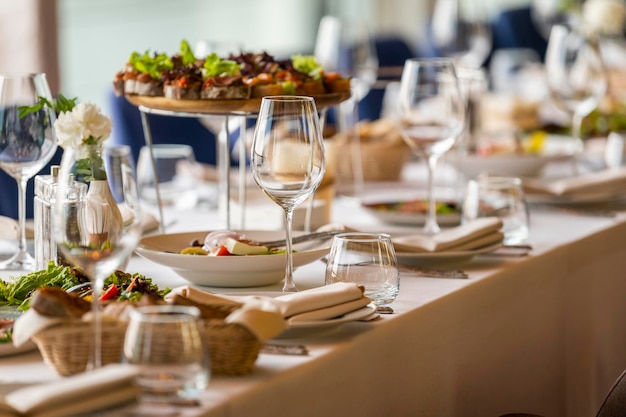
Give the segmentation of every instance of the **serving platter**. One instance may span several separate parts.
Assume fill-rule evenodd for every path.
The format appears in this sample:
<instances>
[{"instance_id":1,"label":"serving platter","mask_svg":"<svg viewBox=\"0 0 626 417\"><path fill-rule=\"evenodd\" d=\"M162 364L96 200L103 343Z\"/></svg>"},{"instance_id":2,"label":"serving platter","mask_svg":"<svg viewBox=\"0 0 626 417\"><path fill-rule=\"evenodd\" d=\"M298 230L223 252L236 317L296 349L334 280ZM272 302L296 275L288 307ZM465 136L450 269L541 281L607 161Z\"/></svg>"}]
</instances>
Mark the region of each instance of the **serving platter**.
<instances>
[{"instance_id":1,"label":"serving platter","mask_svg":"<svg viewBox=\"0 0 626 417\"><path fill-rule=\"evenodd\" d=\"M205 286L238 288L247 287L268 286L279 282L284 278L286 258L284 254L278 254L247 256L211 256L183 255L178 253L196 239L202 242L209 231L199 231L182 233L153 235L142 238L135 252L141 256L156 263L170 268L181 277L194 284ZM294 245L293 263L295 268L302 266L317 260L328 254L330 247L330 240L314 243L310 242ZM250 239L261 241L277 240L284 237L284 231L257 231L247 230L242 232ZM294 236L300 234L294 231Z\"/></svg>"},{"instance_id":2,"label":"serving platter","mask_svg":"<svg viewBox=\"0 0 626 417\"><path fill-rule=\"evenodd\" d=\"M192 100L133 95L125 95L126 99L132 104L136 106L141 106L152 109L181 113L192 113L203 114L224 115L240 113L255 113L259 111L262 98L238 99L202 99ZM350 97L350 92L344 93L330 93L313 96L315 100L318 109L336 105L344 101Z\"/></svg>"}]
</instances>

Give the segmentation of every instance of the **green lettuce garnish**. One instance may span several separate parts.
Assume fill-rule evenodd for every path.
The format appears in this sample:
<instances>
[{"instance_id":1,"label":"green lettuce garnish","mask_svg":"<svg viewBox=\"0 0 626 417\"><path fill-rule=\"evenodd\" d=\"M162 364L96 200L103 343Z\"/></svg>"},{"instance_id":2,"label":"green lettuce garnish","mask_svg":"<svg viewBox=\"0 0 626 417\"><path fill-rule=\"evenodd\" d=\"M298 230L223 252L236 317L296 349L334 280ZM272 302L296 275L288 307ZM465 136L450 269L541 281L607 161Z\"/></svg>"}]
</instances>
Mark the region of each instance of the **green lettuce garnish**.
<instances>
[{"instance_id":1,"label":"green lettuce garnish","mask_svg":"<svg viewBox=\"0 0 626 417\"><path fill-rule=\"evenodd\" d=\"M306 74L316 80L321 80L323 72L323 67L318 63L313 55L295 55L291 57L291 59L294 68L298 71Z\"/></svg>"},{"instance_id":2,"label":"green lettuce garnish","mask_svg":"<svg viewBox=\"0 0 626 417\"><path fill-rule=\"evenodd\" d=\"M161 74L163 70L169 70L173 68L173 64L170 58L165 53L150 55L149 51L147 51L140 55L137 51L132 53L129 59L129 63L138 71L142 73L149 74L151 78L157 80L161 78Z\"/></svg>"},{"instance_id":3,"label":"green lettuce garnish","mask_svg":"<svg viewBox=\"0 0 626 417\"><path fill-rule=\"evenodd\" d=\"M180 54L182 58L183 62L184 65L188 65L193 64L196 60L196 58L192 50L192 49L187 41L183 39L181 42L180 50Z\"/></svg>"},{"instance_id":4,"label":"green lettuce garnish","mask_svg":"<svg viewBox=\"0 0 626 417\"><path fill-rule=\"evenodd\" d=\"M212 53L207 56L204 64L205 76L207 78L218 76L231 76L240 74L241 65L235 61L225 59L221 59L216 53Z\"/></svg>"}]
</instances>

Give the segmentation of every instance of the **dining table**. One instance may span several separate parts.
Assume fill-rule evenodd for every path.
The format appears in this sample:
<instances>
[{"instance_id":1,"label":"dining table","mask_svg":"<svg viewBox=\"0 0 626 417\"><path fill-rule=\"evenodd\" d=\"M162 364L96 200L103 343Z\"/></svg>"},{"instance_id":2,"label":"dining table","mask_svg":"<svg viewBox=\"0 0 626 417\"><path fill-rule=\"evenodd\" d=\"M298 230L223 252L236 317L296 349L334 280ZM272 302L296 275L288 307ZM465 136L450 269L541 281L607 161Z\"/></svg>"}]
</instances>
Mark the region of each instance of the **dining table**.
<instances>
[{"instance_id":1,"label":"dining table","mask_svg":"<svg viewBox=\"0 0 626 417\"><path fill-rule=\"evenodd\" d=\"M271 345L304 346L306 350L291 354L261 351L251 374L240 376L212 376L206 390L202 393L199 406L176 408L174 415L189 417L363 416L498 416L516 411L551 416L589 417L596 413L613 382L626 366L626 213L570 209L551 205L530 205L530 252L520 254L497 251L439 267L466 271L468 278L427 277L402 269L399 295L391 305L393 314L380 314L375 320L346 322L340 326L313 328L295 338L276 338ZM0 394L28 384L52 382L60 378L36 350L16 355L0 357ZM363 230L397 232L419 232L419 225L390 225L363 208L358 199L344 196L332 200L331 221ZM165 210L167 233L223 228L222 218L216 209L201 207L184 211ZM159 286L172 288L190 284L170 269L134 254L125 269L151 277ZM324 286L325 263L318 260L296 269L294 277L299 290ZM217 293L280 291L281 283L263 287L243 288L201 287ZM146 415L137 410L113 411L110 415ZM16 275L15 271L0 271L3 280Z\"/></svg>"}]
</instances>

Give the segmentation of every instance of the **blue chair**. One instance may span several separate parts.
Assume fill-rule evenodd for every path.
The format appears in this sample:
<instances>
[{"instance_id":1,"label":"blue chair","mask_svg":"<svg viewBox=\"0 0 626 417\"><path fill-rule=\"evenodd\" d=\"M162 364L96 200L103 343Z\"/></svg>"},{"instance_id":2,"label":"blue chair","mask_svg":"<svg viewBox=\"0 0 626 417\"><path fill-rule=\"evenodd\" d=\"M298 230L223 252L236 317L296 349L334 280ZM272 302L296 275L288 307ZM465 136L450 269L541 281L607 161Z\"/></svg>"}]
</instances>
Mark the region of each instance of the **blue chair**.
<instances>
[{"instance_id":1,"label":"blue chair","mask_svg":"<svg viewBox=\"0 0 626 417\"><path fill-rule=\"evenodd\" d=\"M493 45L492 50L507 48L524 48L536 51L541 60L544 59L547 47L547 41L540 33L535 24L529 7L519 8L504 10L496 17L492 23Z\"/></svg>"},{"instance_id":2,"label":"blue chair","mask_svg":"<svg viewBox=\"0 0 626 417\"><path fill-rule=\"evenodd\" d=\"M192 146L197 161L214 165L216 164L216 136L196 118L157 115L147 114L154 144L187 144ZM111 91L109 99L113 128L111 140L115 143L130 145L136 162L141 148L146 144L140 112L137 107L128 102L124 97L118 97Z\"/></svg>"},{"instance_id":3,"label":"blue chair","mask_svg":"<svg viewBox=\"0 0 626 417\"><path fill-rule=\"evenodd\" d=\"M397 37L381 37L374 40L380 68L382 73L377 80L390 80L399 79L399 75L391 74L392 75L384 74L385 67L402 67L407 59L417 56L416 54L404 39ZM376 120L380 118L385 88L372 88L359 104L359 120Z\"/></svg>"},{"instance_id":4,"label":"blue chair","mask_svg":"<svg viewBox=\"0 0 626 417\"><path fill-rule=\"evenodd\" d=\"M379 65L379 72L381 73L378 77L378 81L389 80L399 80L400 71L396 74L385 74L385 68L389 68L400 69L404 64L406 60L415 56L415 52L403 38L395 36L389 36L385 37L379 37L374 40L375 47ZM359 120L368 120L372 121L380 118L385 90L384 87L376 87L371 89L367 95L359 102L358 110L359 114ZM330 126L336 124L336 116L333 108L329 110L327 122ZM348 55L347 51L343 51L343 55Z\"/></svg>"}]
</instances>

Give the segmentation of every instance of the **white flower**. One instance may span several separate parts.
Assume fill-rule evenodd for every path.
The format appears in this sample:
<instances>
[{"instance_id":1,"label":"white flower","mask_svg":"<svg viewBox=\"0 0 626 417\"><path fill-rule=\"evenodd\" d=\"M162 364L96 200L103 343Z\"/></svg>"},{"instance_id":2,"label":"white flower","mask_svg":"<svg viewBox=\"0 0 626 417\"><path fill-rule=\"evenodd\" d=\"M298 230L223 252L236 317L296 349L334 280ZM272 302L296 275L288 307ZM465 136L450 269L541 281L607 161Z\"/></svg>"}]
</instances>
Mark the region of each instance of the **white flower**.
<instances>
[{"instance_id":1,"label":"white flower","mask_svg":"<svg viewBox=\"0 0 626 417\"><path fill-rule=\"evenodd\" d=\"M626 6L623 0L587 0L583 6L583 19L588 28L592 33L618 35L623 34L624 28L624 24L626 20Z\"/></svg>"},{"instance_id":2,"label":"white flower","mask_svg":"<svg viewBox=\"0 0 626 417\"><path fill-rule=\"evenodd\" d=\"M110 134L112 126L112 122L110 118L102 114L100 109L97 105L87 102L76 105L71 112L64 112L59 115L55 123L55 131L59 145L64 148L80 146L86 139L91 138L91 144L100 145Z\"/></svg>"}]
</instances>

